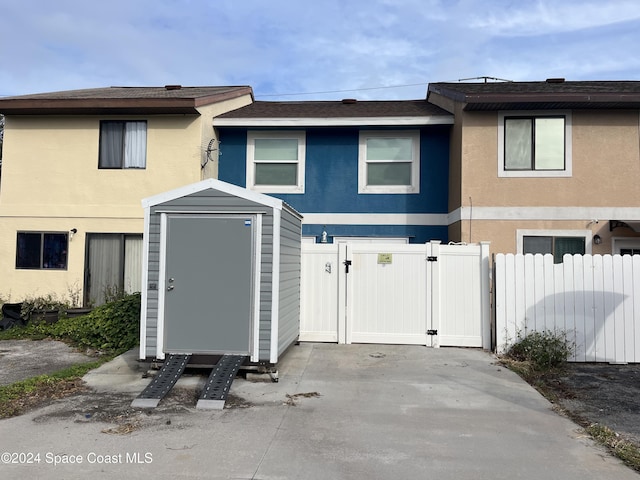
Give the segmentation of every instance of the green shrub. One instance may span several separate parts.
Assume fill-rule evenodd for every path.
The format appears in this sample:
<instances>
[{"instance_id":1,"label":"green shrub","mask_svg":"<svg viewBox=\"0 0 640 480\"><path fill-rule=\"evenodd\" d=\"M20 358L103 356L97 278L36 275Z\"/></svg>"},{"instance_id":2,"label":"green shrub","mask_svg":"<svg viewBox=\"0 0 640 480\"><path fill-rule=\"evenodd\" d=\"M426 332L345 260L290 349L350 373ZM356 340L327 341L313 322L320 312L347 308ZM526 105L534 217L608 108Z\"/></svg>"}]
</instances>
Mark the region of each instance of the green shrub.
<instances>
[{"instance_id":1,"label":"green shrub","mask_svg":"<svg viewBox=\"0 0 640 480\"><path fill-rule=\"evenodd\" d=\"M536 331L529 333L524 336L519 335L517 341L511 346L506 355L513 360L529 362L534 370L541 371L553 369L558 367L566 361L575 352L574 344L567 339L566 332L545 330L540 332Z\"/></svg>"},{"instance_id":2,"label":"green shrub","mask_svg":"<svg viewBox=\"0 0 640 480\"><path fill-rule=\"evenodd\" d=\"M42 327L52 338L66 339L81 347L91 348L103 351L119 353L130 349L136 346L139 340L139 323L141 296L138 292L109 303L105 304L96 308L86 315L72 318L62 318L57 323Z\"/></svg>"},{"instance_id":3,"label":"green shrub","mask_svg":"<svg viewBox=\"0 0 640 480\"><path fill-rule=\"evenodd\" d=\"M95 349L108 353L118 354L137 346L139 339L139 322L141 299L140 293L135 293L124 297L116 301L99 306L86 315L74 317L63 317L56 323L50 324L43 322L31 322L25 327L16 327L0 332L0 339L40 339L48 337L67 341L79 347Z\"/></svg>"},{"instance_id":4,"label":"green shrub","mask_svg":"<svg viewBox=\"0 0 640 480\"><path fill-rule=\"evenodd\" d=\"M51 311L64 312L70 307L70 303L54 294L48 294L43 296L27 296L22 302L21 313L21 317L37 323L39 321L38 312Z\"/></svg>"}]
</instances>

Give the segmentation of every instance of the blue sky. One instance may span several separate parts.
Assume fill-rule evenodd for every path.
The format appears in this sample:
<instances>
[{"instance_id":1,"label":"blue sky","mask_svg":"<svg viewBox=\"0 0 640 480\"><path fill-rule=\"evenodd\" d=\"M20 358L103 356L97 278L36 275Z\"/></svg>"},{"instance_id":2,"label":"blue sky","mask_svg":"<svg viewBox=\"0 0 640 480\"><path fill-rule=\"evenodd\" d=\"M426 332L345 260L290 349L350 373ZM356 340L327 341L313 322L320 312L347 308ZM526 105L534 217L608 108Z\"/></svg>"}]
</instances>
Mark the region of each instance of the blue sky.
<instances>
[{"instance_id":1,"label":"blue sky","mask_svg":"<svg viewBox=\"0 0 640 480\"><path fill-rule=\"evenodd\" d=\"M81 0L0 0L0 62L0 96L105 86L212 85L251 85L258 100L318 100L350 97L362 99L424 99L427 83L485 76L514 80L543 80L550 77L563 77L569 80L640 80L640 6L637 0L221 0L111 0L104 2Z\"/></svg>"}]
</instances>

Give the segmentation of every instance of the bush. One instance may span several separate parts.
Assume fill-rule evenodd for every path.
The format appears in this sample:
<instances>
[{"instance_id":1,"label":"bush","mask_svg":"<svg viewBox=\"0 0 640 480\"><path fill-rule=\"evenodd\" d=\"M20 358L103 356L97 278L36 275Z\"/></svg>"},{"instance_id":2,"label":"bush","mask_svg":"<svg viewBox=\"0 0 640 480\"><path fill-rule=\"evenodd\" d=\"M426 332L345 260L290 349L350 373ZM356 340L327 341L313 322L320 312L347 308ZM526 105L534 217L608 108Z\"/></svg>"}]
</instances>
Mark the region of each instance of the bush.
<instances>
[{"instance_id":1,"label":"bush","mask_svg":"<svg viewBox=\"0 0 640 480\"><path fill-rule=\"evenodd\" d=\"M63 317L57 323L31 322L24 327L15 327L0 332L0 339L42 339L48 337L67 341L79 347L95 349L111 354L119 354L136 346L139 340L139 321L141 301L141 295L137 293L123 297L119 300L99 306L86 315L74 317Z\"/></svg>"},{"instance_id":2,"label":"bush","mask_svg":"<svg viewBox=\"0 0 640 480\"><path fill-rule=\"evenodd\" d=\"M61 339L68 339L77 346L105 351L118 354L137 346L139 339L139 321L141 301L141 294L135 293L124 297L116 301L99 306L86 315L73 318L62 318L57 323L46 326L41 326L51 337Z\"/></svg>"},{"instance_id":3,"label":"bush","mask_svg":"<svg viewBox=\"0 0 640 480\"><path fill-rule=\"evenodd\" d=\"M41 316L45 311L65 312L70 306L69 302L68 302L54 294L48 294L43 296L29 296L23 300L21 310L21 317L27 320L37 322L42 321Z\"/></svg>"},{"instance_id":4,"label":"bush","mask_svg":"<svg viewBox=\"0 0 640 480\"><path fill-rule=\"evenodd\" d=\"M543 371L553 369L558 367L566 361L574 352L574 345L567 339L566 332L552 331L545 330L541 332L534 331L523 337L519 336L515 344L511 346L506 355L513 360L529 362L534 370L539 371Z\"/></svg>"}]
</instances>

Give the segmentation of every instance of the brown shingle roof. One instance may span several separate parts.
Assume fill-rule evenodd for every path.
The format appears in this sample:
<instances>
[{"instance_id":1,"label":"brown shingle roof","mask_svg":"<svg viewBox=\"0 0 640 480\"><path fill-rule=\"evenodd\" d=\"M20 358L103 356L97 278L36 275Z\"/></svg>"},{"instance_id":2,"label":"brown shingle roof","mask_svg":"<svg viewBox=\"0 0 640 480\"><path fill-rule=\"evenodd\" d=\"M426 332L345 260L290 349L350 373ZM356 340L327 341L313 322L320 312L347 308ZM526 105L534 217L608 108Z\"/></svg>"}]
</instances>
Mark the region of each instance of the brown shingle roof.
<instances>
[{"instance_id":1,"label":"brown shingle roof","mask_svg":"<svg viewBox=\"0 0 640 480\"><path fill-rule=\"evenodd\" d=\"M465 110L535 109L584 108L600 109L605 108L640 108L640 81L565 81L561 79L550 79L546 81L531 82L446 83L442 82L429 84L428 95L435 93L459 102L465 103Z\"/></svg>"},{"instance_id":2,"label":"brown shingle roof","mask_svg":"<svg viewBox=\"0 0 640 480\"><path fill-rule=\"evenodd\" d=\"M197 107L249 94L253 95L251 87L245 86L181 87L176 85L161 87L115 87L73 90L0 98L0 113L25 115L26 114L129 114L152 113L197 113Z\"/></svg>"},{"instance_id":3,"label":"brown shingle roof","mask_svg":"<svg viewBox=\"0 0 640 480\"><path fill-rule=\"evenodd\" d=\"M388 119L390 124L394 123L394 119L424 119L425 124L431 117L452 117L449 113L442 109L423 100L369 101L342 100L344 101L297 101L285 102L257 101L242 108L225 113L214 119L214 124L223 125L240 125L244 123L248 125L260 121L291 121L300 126L325 122L339 123L341 119L346 122L356 119L363 120L363 125L367 124L367 119L375 120Z\"/></svg>"}]
</instances>

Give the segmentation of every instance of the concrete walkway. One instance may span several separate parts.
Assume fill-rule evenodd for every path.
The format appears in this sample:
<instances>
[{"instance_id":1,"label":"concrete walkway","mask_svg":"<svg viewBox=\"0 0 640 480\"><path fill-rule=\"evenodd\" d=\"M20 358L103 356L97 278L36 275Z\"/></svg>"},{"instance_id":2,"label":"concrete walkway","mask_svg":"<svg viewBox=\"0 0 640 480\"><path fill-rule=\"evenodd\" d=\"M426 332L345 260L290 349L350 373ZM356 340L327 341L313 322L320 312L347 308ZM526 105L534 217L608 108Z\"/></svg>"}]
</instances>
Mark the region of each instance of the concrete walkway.
<instances>
[{"instance_id":1,"label":"concrete walkway","mask_svg":"<svg viewBox=\"0 0 640 480\"><path fill-rule=\"evenodd\" d=\"M0 478L83 478L223 479L475 479L547 479L584 480L608 478L637 480L639 476L592 443L575 424L553 412L548 402L510 371L496 364L492 356L477 350L439 349L411 346L306 344L291 348L280 365L280 383L236 380L232 388L231 408L220 411L195 411L194 384L202 381L197 376L180 381L175 396L164 400L153 413L132 410L127 406L149 380L140 378L142 367L131 354L107 364L84 378L94 390L81 398L66 399L18 418L0 421L0 451L39 455L39 463L20 465L0 464ZM57 460L83 463L52 465Z\"/></svg>"}]
</instances>

